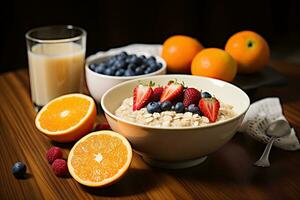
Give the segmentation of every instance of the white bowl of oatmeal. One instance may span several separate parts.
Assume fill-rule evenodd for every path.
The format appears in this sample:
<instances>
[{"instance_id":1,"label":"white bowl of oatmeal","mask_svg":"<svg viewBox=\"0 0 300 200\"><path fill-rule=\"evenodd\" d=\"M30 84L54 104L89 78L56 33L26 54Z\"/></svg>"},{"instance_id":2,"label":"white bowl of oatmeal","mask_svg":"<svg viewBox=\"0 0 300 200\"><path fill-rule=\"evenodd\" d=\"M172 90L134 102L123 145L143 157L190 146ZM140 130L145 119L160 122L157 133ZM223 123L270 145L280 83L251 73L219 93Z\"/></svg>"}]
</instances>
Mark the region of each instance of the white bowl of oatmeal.
<instances>
[{"instance_id":1,"label":"white bowl of oatmeal","mask_svg":"<svg viewBox=\"0 0 300 200\"><path fill-rule=\"evenodd\" d=\"M246 112L250 104L247 94L237 87L227 82L210 78L187 75L162 75L158 76L148 77L125 82L113 87L104 94L101 100L101 104L108 122L113 130L120 133L128 139L132 145L135 151L141 155L145 161L152 165L164 168L181 168L190 167L199 164L205 160L207 155L217 150L229 141L233 137L241 123ZM162 86L167 85L169 81L175 79L179 82L184 82L186 86L195 88L202 91L207 91L215 97L219 101L220 107L216 120L212 123L208 117L186 111L179 113L171 110L160 112L149 113L145 106L135 111L132 110L133 104L133 89L140 83L148 83L151 81Z\"/></svg>"}]
</instances>

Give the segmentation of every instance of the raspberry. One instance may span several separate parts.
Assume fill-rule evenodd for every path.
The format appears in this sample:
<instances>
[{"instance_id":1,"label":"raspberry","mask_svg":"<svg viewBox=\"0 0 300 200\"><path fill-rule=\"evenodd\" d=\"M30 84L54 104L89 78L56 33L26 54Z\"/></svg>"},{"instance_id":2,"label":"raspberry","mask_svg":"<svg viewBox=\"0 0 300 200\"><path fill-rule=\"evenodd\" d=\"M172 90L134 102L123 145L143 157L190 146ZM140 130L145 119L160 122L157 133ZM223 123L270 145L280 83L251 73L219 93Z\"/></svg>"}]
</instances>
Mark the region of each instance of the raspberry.
<instances>
[{"instance_id":1,"label":"raspberry","mask_svg":"<svg viewBox=\"0 0 300 200\"><path fill-rule=\"evenodd\" d=\"M59 159L63 157L63 154L60 148L56 147L53 147L49 149L46 154L46 157L49 163L51 164L57 159Z\"/></svg>"},{"instance_id":2,"label":"raspberry","mask_svg":"<svg viewBox=\"0 0 300 200\"><path fill-rule=\"evenodd\" d=\"M68 172L67 162L63 159L57 159L52 163L52 167L51 165L53 171L56 176L61 177L65 176Z\"/></svg>"},{"instance_id":3,"label":"raspberry","mask_svg":"<svg viewBox=\"0 0 300 200\"><path fill-rule=\"evenodd\" d=\"M153 92L152 97L152 101L159 101L164 89L162 87L158 87L154 89Z\"/></svg>"}]
</instances>

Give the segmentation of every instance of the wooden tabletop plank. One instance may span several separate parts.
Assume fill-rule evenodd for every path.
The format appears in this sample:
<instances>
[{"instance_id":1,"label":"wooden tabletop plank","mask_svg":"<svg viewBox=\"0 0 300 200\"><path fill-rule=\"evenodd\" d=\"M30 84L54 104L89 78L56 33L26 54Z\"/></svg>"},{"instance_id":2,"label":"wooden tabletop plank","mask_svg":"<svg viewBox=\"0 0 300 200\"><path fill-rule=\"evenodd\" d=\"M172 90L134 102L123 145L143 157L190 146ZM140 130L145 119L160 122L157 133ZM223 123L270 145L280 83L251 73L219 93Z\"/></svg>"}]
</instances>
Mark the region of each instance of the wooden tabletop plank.
<instances>
[{"instance_id":1,"label":"wooden tabletop plank","mask_svg":"<svg viewBox=\"0 0 300 200\"><path fill-rule=\"evenodd\" d=\"M62 144L50 141L35 128L34 119L36 114L32 106L30 95L30 87L28 75L28 71L24 69L6 73L0 75L0 172L0 199L138 199L244 199L299 199L300 193L300 156L299 152L290 152L281 150L277 148L272 149L271 157L272 167L267 169L253 167L253 162L258 159L265 146L243 134L239 133L227 144L218 151L210 155L204 163L193 168L178 170L166 170L150 167L143 161L141 157L134 153L132 163L126 176L119 182L107 188L90 188L81 185L69 176L65 178L59 178L55 176L45 158L46 151L53 145L62 147L65 159L73 144ZM260 99L264 97L279 96L283 105L285 115L300 136L300 86L298 82L300 75L296 70L298 66L288 64L285 70L280 67L284 63L273 61L274 68L289 77L288 85L281 87L260 88L253 94L253 99ZM24 161L28 168L28 176L23 180L15 179L11 172L11 167L17 161ZM97 122L104 122L105 118L102 112L97 115Z\"/></svg>"}]
</instances>

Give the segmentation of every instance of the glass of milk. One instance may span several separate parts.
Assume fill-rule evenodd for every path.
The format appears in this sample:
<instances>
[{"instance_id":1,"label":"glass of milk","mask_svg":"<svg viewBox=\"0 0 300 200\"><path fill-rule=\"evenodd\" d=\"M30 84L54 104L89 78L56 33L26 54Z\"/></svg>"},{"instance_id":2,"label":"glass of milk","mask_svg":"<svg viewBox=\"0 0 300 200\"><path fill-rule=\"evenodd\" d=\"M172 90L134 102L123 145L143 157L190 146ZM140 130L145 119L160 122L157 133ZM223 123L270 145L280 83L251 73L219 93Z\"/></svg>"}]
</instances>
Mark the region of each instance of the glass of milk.
<instances>
[{"instance_id":1,"label":"glass of milk","mask_svg":"<svg viewBox=\"0 0 300 200\"><path fill-rule=\"evenodd\" d=\"M27 50L28 54L29 71L31 90L31 96L34 105L37 111L51 100L59 96L70 93L76 93L81 92L83 79L86 45L86 31L81 28L69 25L64 26L51 26L36 28L31 30L26 33Z\"/></svg>"}]
</instances>

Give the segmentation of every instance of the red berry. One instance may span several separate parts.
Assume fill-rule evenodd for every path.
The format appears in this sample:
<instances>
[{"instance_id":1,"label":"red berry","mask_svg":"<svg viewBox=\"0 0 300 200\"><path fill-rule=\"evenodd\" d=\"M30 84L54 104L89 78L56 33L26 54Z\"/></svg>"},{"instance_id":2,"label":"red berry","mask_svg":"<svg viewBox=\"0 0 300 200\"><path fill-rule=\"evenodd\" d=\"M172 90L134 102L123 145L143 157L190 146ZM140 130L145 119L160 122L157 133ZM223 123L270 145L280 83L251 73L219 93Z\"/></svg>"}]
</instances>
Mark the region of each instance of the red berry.
<instances>
[{"instance_id":1,"label":"red berry","mask_svg":"<svg viewBox=\"0 0 300 200\"><path fill-rule=\"evenodd\" d=\"M52 147L47 151L46 156L46 158L50 164L52 163L57 159L59 159L63 157L63 154L60 148L58 147Z\"/></svg>"},{"instance_id":2,"label":"red berry","mask_svg":"<svg viewBox=\"0 0 300 200\"><path fill-rule=\"evenodd\" d=\"M183 102L183 98L184 94L182 91L181 94L180 94L175 98L171 101L173 103L171 104L175 106L177 104L175 103L182 102Z\"/></svg>"},{"instance_id":3,"label":"red berry","mask_svg":"<svg viewBox=\"0 0 300 200\"><path fill-rule=\"evenodd\" d=\"M156 101L155 102L159 101L164 89L162 88L164 87L158 87L153 90L152 101Z\"/></svg>"},{"instance_id":4,"label":"red berry","mask_svg":"<svg viewBox=\"0 0 300 200\"><path fill-rule=\"evenodd\" d=\"M187 88L184 93L183 103L185 107L187 107L191 104L197 104L199 101L201 97L201 94L197 89L193 88Z\"/></svg>"},{"instance_id":5,"label":"red berry","mask_svg":"<svg viewBox=\"0 0 300 200\"><path fill-rule=\"evenodd\" d=\"M199 107L202 113L208 118L210 122L215 122L217 120L219 108L220 108L220 104L218 100L214 97L212 98L204 98L200 99L199 103Z\"/></svg>"},{"instance_id":6,"label":"red berry","mask_svg":"<svg viewBox=\"0 0 300 200\"><path fill-rule=\"evenodd\" d=\"M133 110L139 110L144 107L148 104L152 97L153 91L151 87L149 86L139 85L134 88L133 101Z\"/></svg>"},{"instance_id":7,"label":"red berry","mask_svg":"<svg viewBox=\"0 0 300 200\"><path fill-rule=\"evenodd\" d=\"M178 83L169 82L168 85L166 85L160 99L160 102L169 101L171 101L175 99L181 95L182 95L183 89L183 85Z\"/></svg>"},{"instance_id":8,"label":"red berry","mask_svg":"<svg viewBox=\"0 0 300 200\"><path fill-rule=\"evenodd\" d=\"M68 172L67 162L63 159L57 159L52 163L52 167L51 165L53 171L56 176L61 177L65 176Z\"/></svg>"}]
</instances>

